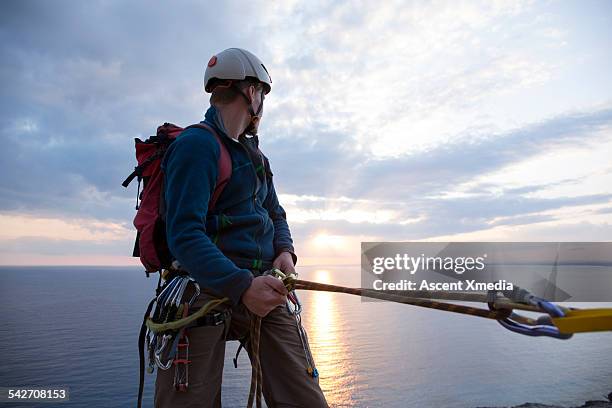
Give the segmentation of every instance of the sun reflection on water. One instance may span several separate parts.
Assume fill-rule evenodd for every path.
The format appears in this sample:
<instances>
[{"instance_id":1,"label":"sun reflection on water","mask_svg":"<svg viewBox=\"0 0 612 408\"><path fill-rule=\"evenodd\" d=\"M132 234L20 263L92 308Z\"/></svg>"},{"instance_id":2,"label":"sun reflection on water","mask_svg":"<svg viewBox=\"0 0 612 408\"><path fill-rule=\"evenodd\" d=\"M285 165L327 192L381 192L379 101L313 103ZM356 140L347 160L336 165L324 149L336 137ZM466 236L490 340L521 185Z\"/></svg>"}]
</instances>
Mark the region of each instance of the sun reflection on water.
<instances>
[{"instance_id":1,"label":"sun reflection on water","mask_svg":"<svg viewBox=\"0 0 612 408\"><path fill-rule=\"evenodd\" d=\"M312 353L320 375L319 382L330 406L350 406L353 386L355 381L352 371L351 357L345 337L346 334L340 310L334 293L316 291L308 293L308 301L304 316L304 324L307 329ZM314 278L316 282L331 283L330 274L327 270L316 270Z\"/></svg>"}]
</instances>

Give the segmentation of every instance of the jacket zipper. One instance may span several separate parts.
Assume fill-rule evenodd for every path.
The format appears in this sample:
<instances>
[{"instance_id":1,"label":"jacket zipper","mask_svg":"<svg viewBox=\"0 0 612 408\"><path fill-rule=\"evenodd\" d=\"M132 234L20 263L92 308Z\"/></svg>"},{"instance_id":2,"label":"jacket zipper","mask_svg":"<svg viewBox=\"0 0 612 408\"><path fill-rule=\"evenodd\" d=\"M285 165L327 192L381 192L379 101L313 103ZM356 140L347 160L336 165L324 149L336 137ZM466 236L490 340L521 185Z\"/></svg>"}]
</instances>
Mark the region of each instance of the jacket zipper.
<instances>
[{"instance_id":1,"label":"jacket zipper","mask_svg":"<svg viewBox=\"0 0 612 408\"><path fill-rule=\"evenodd\" d=\"M262 253L259 236L260 233L263 228L264 218L265 217L261 216L257 210L257 193L258 191L257 186L259 181L255 167L245 146L240 143L242 149L249 159L255 180L255 184L253 194L253 203L255 212L261 219L260 225L254 234L254 239L256 243L257 249L256 265L252 265L261 271L262 257Z\"/></svg>"}]
</instances>

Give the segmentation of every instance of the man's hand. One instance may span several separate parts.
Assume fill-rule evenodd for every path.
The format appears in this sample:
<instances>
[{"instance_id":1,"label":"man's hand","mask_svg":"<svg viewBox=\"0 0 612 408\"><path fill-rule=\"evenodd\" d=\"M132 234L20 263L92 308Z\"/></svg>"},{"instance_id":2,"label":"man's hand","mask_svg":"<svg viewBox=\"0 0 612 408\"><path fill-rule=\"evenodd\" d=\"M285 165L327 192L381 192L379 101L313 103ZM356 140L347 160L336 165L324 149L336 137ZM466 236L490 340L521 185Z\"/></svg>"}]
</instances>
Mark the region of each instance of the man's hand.
<instances>
[{"instance_id":1,"label":"man's hand","mask_svg":"<svg viewBox=\"0 0 612 408\"><path fill-rule=\"evenodd\" d=\"M260 317L264 317L277 306L285 304L286 300L287 290L281 280L272 276L266 275L254 278L249 288L242 294L242 302L251 312Z\"/></svg>"},{"instance_id":2,"label":"man's hand","mask_svg":"<svg viewBox=\"0 0 612 408\"><path fill-rule=\"evenodd\" d=\"M295 273L294 263L293 262L293 258L289 252L282 252L273 262L273 268L279 268L282 272L287 273Z\"/></svg>"}]
</instances>

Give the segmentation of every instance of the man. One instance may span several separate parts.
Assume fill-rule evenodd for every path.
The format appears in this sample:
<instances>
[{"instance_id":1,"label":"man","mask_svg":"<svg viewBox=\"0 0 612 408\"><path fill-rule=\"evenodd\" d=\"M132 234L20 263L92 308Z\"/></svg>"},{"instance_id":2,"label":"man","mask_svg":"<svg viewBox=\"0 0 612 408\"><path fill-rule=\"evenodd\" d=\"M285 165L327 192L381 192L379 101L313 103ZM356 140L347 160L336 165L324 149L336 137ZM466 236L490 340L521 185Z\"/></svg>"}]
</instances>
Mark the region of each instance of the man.
<instances>
[{"instance_id":1,"label":"man","mask_svg":"<svg viewBox=\"0 0 612 408\"><path fill-rule=\"evenodd\" d=\"M232 167L231 177L212 209L208 208L216 184L221 147L212 133L200 128L191 128L183 132L169 148L162 165L165 175L166 228L169 249L178 262L204 288L191 310L196 310L213 297L228 297L232 306L218 309L198 326L188 329L189 347L189 382L187 392L176 391L173 385L175 368L157 371L155 405L159 407L217 407L221 405L221 384L226 339L241 341L250 353L249 330L250 319L255 315L261 317L260 356L263 378L263 393L268 407L323 407L327 405L316 376L309 374L309 350L300 337L295 318L285 308L287 292L280 280L261 273L273 267L293 273L296 259L285 212L278 202L268 161L259 150L256 133L262 116L265 95L270 92L272 81L264 65L255 55L243 49L231 48L211 57L205 72L205 90L211 93L211 106L206 112L204 122L215 130L231 157Z\"/></svg>"}]
</instances>

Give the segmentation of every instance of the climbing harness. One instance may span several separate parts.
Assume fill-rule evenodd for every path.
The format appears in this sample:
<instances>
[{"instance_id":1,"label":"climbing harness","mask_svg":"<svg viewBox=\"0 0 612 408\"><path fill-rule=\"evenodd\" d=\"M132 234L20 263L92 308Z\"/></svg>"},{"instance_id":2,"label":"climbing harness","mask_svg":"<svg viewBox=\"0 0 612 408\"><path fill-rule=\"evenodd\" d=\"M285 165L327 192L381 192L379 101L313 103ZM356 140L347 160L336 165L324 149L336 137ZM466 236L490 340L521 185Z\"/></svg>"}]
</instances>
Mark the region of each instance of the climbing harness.
<instances>
[{"instance_id":1,"label":"climbing harness","mask_svg":"<svg viewBox=\"0 0 612 408\"><path fill-rule=\"evenodd\" d=\"M306 333L301 324L302 306L295 291L304 290L343 293L496 320L506 329L523 335L548 337L567 340L577 333L603 331L612 331L612 308L588 309L579 309L563 307L536 296L517 286L508 291L468 292L418 291L380 291L372 289L353 288L301 280L293 273L286 274L276 268L265 273L282 281L289 293L287 297L287 312L295 317L296 325L308 364L307 372L315 379L318 375L308 344ZM147 340L150 356L149 360L150 370L156 365L162 369L170 368L173 358L177 365L184 363L186 369L188 362L188 339L184 334L184 329L198 319L208 316L214 308L229 301L228 298L213 299L189 316L187 311L197 295L193 295L189 302L180 303L186 287L191 282L199 295L199 287L195 281L187 276L179 276L170 281L149 305L143 323L147 329ZM262 318L252 314L249 336L252 371L247 407L261 407L262 391L262 373L259 353ZM467 302L481 302L488 304L488 309L440 301L437 299ZM188 378L186 371L175 375L175 386L187 388ZM537 319L517 314L515 310L542 313ZM148 317L154 300L158 304L152 317Z\"/></svg>"}]
</instances>

